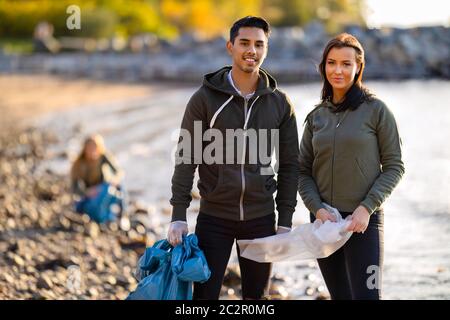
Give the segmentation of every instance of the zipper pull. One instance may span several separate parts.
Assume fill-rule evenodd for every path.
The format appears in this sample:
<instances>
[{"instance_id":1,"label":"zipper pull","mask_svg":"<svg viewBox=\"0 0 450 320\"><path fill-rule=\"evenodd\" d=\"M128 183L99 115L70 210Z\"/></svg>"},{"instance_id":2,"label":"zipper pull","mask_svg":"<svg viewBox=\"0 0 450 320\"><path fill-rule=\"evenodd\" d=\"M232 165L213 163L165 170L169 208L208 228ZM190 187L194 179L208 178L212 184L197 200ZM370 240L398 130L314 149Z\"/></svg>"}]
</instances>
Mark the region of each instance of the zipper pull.
<instances>
[{"instance_id":1,"label":"zipper pull","mask_svg":"<svg viewBox=\"0 0 450 320\"><path fill-rule=\"evenodd\" d=\"M346 116L348 112L348 108L342 117L339 121L336 126L337 129L343 121Z\"/></svg>"}]
</instances>

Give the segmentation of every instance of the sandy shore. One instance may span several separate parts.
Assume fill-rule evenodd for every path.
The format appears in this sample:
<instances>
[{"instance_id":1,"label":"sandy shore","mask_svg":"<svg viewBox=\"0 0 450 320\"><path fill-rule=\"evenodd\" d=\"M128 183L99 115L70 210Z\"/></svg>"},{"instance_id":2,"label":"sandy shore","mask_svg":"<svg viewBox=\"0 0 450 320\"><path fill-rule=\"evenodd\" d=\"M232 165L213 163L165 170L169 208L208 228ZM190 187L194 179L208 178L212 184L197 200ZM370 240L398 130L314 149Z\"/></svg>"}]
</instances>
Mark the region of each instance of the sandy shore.
<instances>
[{"instance_id":1,"label":"sandy shore","mask_svg":"<svg viewBox=\"0 0 450 320\"><path fill-rule=\"evenodd\" d=\"M12 75L0 74L0 87L2 91L0 101L0 113L3 115L0 118L0 131L5 132L11 125L16 126L17 121L23 122L36 116L45 114L51 112L71 109L89 105L90 106L114 101L138 98L149 96L158 91L163 90L166 86L162 85L148 84L108 83L109 82L81 79L68 79L56 76L44 75Z\"/></svg>"}]
</instances>

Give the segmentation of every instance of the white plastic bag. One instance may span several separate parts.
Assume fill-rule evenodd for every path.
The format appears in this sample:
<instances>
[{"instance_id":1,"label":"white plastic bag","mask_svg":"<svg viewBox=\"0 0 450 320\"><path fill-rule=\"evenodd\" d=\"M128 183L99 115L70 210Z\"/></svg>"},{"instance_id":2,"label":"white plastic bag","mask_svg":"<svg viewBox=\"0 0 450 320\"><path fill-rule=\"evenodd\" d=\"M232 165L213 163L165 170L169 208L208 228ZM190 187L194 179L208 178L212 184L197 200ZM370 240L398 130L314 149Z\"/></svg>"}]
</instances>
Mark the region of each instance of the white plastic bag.
<instances>
[{"instance_id":1,"label":"white plastic bag","mask_svg":"<svg viewBox=\"0 0 450 320\"><path fill-rule=\"evenodd\" d=\"M337 209L323 203L328 211L336 217L336 222L327 221L323 224L319 219L312 223L303 224L296 227L291 231L287 233L261 238L250 240L237 240L239 247L241 256L258 262L273 262L323 258L327 257L343 246L353 233L345 231L351 220L344 220Z\"/></svg>"}]
</instances>

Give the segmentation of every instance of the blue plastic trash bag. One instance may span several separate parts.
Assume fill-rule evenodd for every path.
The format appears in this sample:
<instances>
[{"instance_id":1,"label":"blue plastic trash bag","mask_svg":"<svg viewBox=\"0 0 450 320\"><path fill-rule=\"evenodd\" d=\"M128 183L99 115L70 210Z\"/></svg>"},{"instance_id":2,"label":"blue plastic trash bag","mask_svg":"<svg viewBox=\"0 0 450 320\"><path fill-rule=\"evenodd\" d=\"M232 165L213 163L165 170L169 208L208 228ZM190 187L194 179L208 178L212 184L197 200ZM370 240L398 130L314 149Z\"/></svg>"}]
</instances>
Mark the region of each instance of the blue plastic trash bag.
<instances>
[{"instance_id":1,"label":"blue plastic trash bag","mask_svg":"<svg viewBox=\"0 0 450 320\"><path fill-rule=\"evenodd\" d=\"M202 283L208 280L210 276L210 271L205 257L198 245L198 238L194 233L183 238L182 244L177 246L173 249L172 260L172 271L176 274L179 280L184 281L200 282Z\"/></svg>"},{"instance_id":2,"label":"blue plastic trash bag","mask_svg":"<svg viewBox=\"0 0 450 320\"><path fill-rule=\"evenodd\" d=\"M77 212L81 213L85 213L89 215L91 219L99 223L103 223L108 221L112 221L116 220L116 213L113 212L112 207L113 205L117 205L122 212L123 208L123 200L120 195L121 192L119 190L107 183L103 183L97 186L98 193L95 197L91 198L85 197L80 201L75 204L75 208Z\"/></svg>"},{"instance_id":3,"label":"blue plastic trash bag","mask_svg":"<svg viewBox=\"0 0 450 320\"><path fill-rule=\"evenodd\" d=\"M128 296L127 300L192 300L192 282L204 282L208 280L210 276L210 271L203 253L198 246L198 241L195 234L191 234L182 238L184 242L174 248L169 244L167 240L161 240L157 242L151 247L147 248L143 256L139 259L138 266L136 273L136 278L140 281L135 291Z\"/></svg>"}]
</instances>

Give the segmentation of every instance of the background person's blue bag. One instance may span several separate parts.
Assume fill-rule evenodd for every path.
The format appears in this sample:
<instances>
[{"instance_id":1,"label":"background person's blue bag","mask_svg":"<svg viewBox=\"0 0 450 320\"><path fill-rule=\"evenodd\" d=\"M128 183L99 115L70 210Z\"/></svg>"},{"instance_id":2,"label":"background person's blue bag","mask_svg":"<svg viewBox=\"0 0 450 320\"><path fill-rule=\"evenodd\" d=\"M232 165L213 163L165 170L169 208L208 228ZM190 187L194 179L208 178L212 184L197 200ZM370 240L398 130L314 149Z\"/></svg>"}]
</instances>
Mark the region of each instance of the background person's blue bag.
<instances>
[{"instance_id":1,"label":"background person's blue bag","mask_svg":"<svg viewBox=\"0 0 450 320\"><path fill-rule=\"evenodd\" d=\"M91 198L85 197L80 201L75 204L76 211L81 213L85 213L89 215L91 219L99 223L103 223L109 221L113 221L117 218L115 213L111 209L113 205L118 205L123 211L123 203L122 199L118 195L119 193L117 189L108 183L104 182L96 187L98 191L97 195Z\"/></svg>"},{"instance_id":2,"label":"background person's blue bag","mask_svg":"<svg viewBox=\"0 0 450 320\"><path fill-rule=\"evenodd\" d=\"M174 248L169 244L167 240L161 240L157 242L151 247L147 248L143 256L139 259L136 277L140 281L136 290L127 297L127 300L192 300L192 281L203 282L208 280L210 276L210 271L207 264L205 256L198 246L198 241L195 233L182 238L184 242Z\"/></svg>"}]
</instances>

